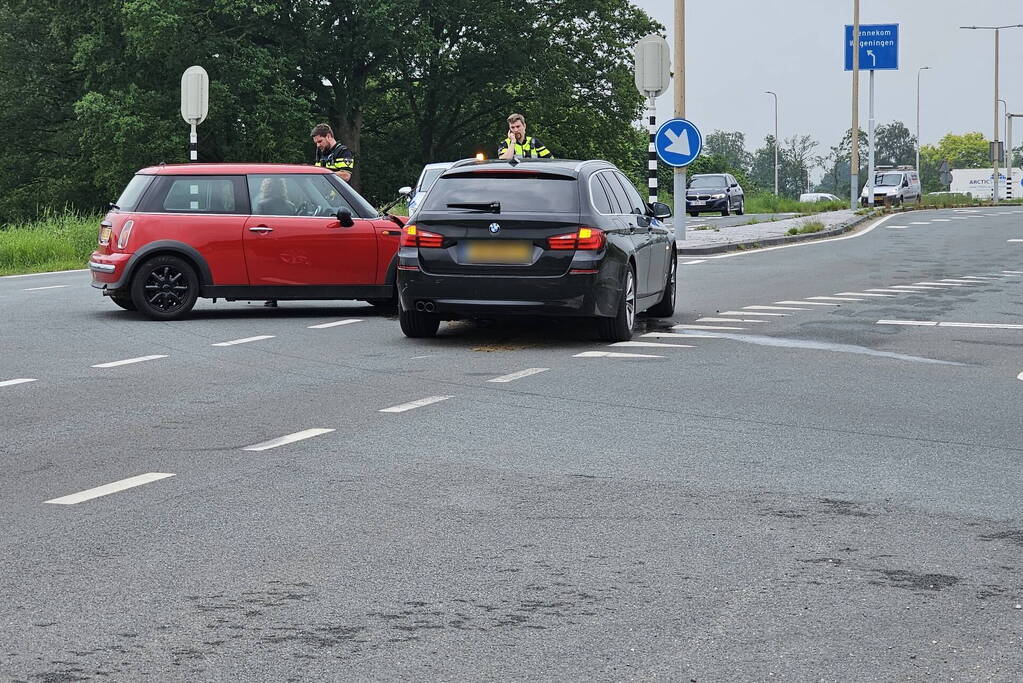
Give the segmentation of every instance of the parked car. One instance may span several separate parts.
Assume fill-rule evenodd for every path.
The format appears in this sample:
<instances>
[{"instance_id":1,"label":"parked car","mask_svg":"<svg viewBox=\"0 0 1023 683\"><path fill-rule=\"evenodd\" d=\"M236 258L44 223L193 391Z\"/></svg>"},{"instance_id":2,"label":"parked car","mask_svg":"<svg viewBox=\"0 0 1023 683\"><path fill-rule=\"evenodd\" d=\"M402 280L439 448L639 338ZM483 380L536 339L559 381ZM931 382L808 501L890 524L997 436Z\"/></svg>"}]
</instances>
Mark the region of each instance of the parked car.
<instances>
[{"instance_id":1,"label":"parked car","mask_svg":"<svg viewBox=\"0 0 1023 683\"><path fill-rule=\"evenodd\" d=\"M522 314L593 317L603 340L620 341L631 338L636 314L647 309L652 316L667 317L674 313L677 260L673 234L659 221L672 215L667 204L646 204L630 180L619 169L606 161L538 160L459 161L439 177L403 233L398 262L399 319L402 331L409 337L434 337L442 320Z\"/></svg>"},{"instance_id":2,"label":"parked car","mask_svg":"<svg viewBox=\"0 0 1023 683\"><path fill-rule=\"evenodd\" d=\"M185 316L199 297L233 300L355 299L382 306L395 301L396 254L405 218L380 214L352 188L325 169L310 166L245 164L184 164L145 168L136 173L101 224L97 247L89 261L93 285L120 307L165 321Z\"/></svg>"},{"instance_id":3,"label":"parked car","mask_svg":"<svg viewBox=\"0 0 1023 683\"><path fill-rule=\"evenodd\" d=\"M799 203L829 202L833 201L837 202L842 200L834 194L826 193L802 193L799 198Z\"/></svg>"},{"instance_id":4,"label":"parked car","mask_svg":"<svg viewBox=\"0 0 1023 683\"><path fill-rule=\"evenodd\" d=\"M437 162L428 164L424 167L414 187L410 188L408 196L407 206L410 213L416 208L438 177L455 162Z\"/></svg>"},{"instance_id":5,"label":"parked car","mask_svg":"<svg viewBox=\"0 0 1023 683\"><path fill-rule=\"evenodd\" d=\"M704 211L720 212L722 216L727 216L734 210L737 215L744 215L744 192L732 174L722 173L720 174L697 174L692 176L687 184L686 203L686 210L690 216L697 216Z\"/></svg>"},{"instance_id":6,"label":"parked car","mask_svg":"<svg viewBox=\"0 0 1023 683\"><path fill-rule=\"evenodd\" d=\"M874 175L874 205L900 206L907 201L914 200L918 202L922 201L921 187L918 174L915 170L905 169L884 170L878 169ZM869 205L869 185L865 185L861 191L860 200L861 205L865 206Z\"/></svg>"}]
</instances>

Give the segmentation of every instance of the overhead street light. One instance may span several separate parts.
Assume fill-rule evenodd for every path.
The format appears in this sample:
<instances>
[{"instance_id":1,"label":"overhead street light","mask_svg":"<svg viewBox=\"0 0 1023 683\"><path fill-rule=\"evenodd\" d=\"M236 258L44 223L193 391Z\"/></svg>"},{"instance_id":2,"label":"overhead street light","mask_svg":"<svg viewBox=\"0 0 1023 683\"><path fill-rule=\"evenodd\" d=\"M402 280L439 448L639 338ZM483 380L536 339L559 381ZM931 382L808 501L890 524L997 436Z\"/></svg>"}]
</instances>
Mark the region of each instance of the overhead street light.
<instances>
[{"instance_id":1,"label":"overhead street light","mask_svg":"<svg viewBox=\"0 0 1023 683\"><path fill-rule=\"evenodd\" d=\"M1018 28L1023 28L1023 24L992 26L961 26L960 29L975 30L994 30L994 136L992 142L993 181L992 198L994 204L998 203L998 178L999 174L997 150L999 131L998 93L999 87L999 33L1001 29Z\"/></svg>"},{"instance_id":2,"label":"overhead street light","mask_svg":"<svg viewBox=\"0 0 1023 683\"><path fill-rule=\"evenodd\" d=\"M920 76L922 71L932 69L928 66L918 67L917 81L916 124L916 169L918 176L921 172L920 163L920 149L921 145L920 138Z\"/></svg>"},{"instance_id":3,"label":"overhead street light","mask_svg":"<svg viewBox=\"0 0 1023 683\"><path fill-rule=\"evenodd\" d=\"M765 94L771 94L774 98L774 129L775 145L774 168L774 194L778 197L779 191L779 150L778 127L778 101L777 94L772 91L764 91Z\"/></svg>"}]
</instances>

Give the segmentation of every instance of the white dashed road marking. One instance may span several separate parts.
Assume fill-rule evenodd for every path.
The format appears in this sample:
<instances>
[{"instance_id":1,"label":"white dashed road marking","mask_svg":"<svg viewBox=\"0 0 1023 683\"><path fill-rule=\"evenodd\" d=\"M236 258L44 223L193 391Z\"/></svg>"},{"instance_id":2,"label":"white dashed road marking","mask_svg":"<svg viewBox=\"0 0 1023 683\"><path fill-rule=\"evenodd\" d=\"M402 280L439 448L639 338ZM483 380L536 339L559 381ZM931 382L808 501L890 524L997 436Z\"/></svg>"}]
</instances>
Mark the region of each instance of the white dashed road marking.
<instances>
[{"instance_id":1,"label":"white dashed road marking","mask_svg":"<svg viewBox=\"0 0 1023 683\"><path fill-rule=\"evenodd\" d=\"M767 321L763 320L753 319L709 317L698 318L696 322L724 322L747 323L762 323Z\"/></svg>"},{"instance_id":2,"label":"white dashed road marking","mask_svg":"<svg viewBox=\"0 0 1023 683\"><path fill-rule=\"evenodd\" d=\"M673 325L671 329L698 330L743 330L746 328L740 327L719 326L705 325Z\"/></svg>"},{"instance_id":3,"label":"white dashed road marking","mask_svg":"<svg viewBox=\"0 0 1023 683\"><path fill-rule=\"evenodd\" d=\"M819 302L805 301L795 301L787 300L785 301L779 301L774 303L781 304L795 304L802 305L825 306L837 306L840 304L834 303Z\"/></svg>"},{"instance_id":4,"label":"white dashed road marking","mask_svg":"<svg viewBox=\"0 0 1023 683\"><path fill-rule=\"evenodd\" d=\"M610 352L596 351L590 351L577 354L573 357L586 358L596 358L600 357L613 358L663 358L663 356L644 354Z\"/></svg>"},{"instance_id":5,"label":"white dashed road marking","mask_svg":"<svg viewBox=\"0 0 1023 683\"><path fill-rule=\"evenodd\" d=\"M487 380L488 382L497 383L505 383L547 371L550 368L531 368L513 373Z\"/></svg>"},{"instance_id":6,"label":"white dashed road marking","mask_svg":"<svg viewBox=\"0 0 1023 683\"><path fill-rule=\"evenodd\" d=\"M15 379L0 381L0 387L10 386L37 381L36 379L32 378L19 378Z\"/></svg>"},{"instance_id":7,"label":"white dashed road marking","mask_svg":"<svg viewBox=\"0 0 1023 683\"><path fill-rule=\"evenodd\" d=\"M920 285L924 285L938 287L958 287L969 286L970 283L960 283L938 282L931 282L923 281L914 284ZM976 282L971 284L977 284Z\"/></svg>"},{"instance_id":8,"label":"white dashed road marking","mask_svg":"<svg viewBox=\"0 0 1023 683\"><path fill-rule=\"evenodd\" d=\"M880 320L875 324L892 325L915 326L936 326L938 323L931 321L897 320Z\"/></svg>"},{"instance_id":9,"label":"white dashed road marking","mask_svg":"<svg viewBox=\"0 0 1023 683\"><path fill-rule=\"evenodd\" d=\"M698 264L703 263L707 260L704 259L700 259L702 260L693 260L681 263L683 264L681 265L694 265Z\"/></svg>"},{"instance_id":10,"label":"white dashed road marking","mask_svg":"<svg viewBox=\"0 0 1023 683\"><path fill-rule=\"evenodd\" d=\"M92 365L91 367L98 368L108 368L160 359L168 357L166 355L149 355L151 356L146 356L110 362Z\"/></svg>"},{"instance_id":11,"label":"white dashed road marking","mask_svg":"<svg viewBox=\"0 0 1023 683\"><path fill-rule=\"evenodd\" d=\"M800 311L811 310L811 309L795 307L769 306L761 305L753 305L749 306L745 306L744 309L749 310L757 310L780 311Z\"/></svg>"},{"instance_id":12,"label":"white dashed road marking","mask_svg":"<svg viewBox=\"0 0 1023 683\"><path fill-rule=\"evenodd\" d=\"M652 332L650 333L646 333L640 336L647 338L700 338L720 338L720 335L709 333L692 332L683 334L678 333Z\"/></svg>"},{"instance_id":13,"label":"white dashed road marking","mask_svg":"<svg viewBox=\"0 0 1023 683\"><path fill-rule=\"evenodd\" d=\"M893 294L867 293L861 292L841 292L836 294L839 296L850 296L873 297L880 297L893 298L896 296Z\"/></svg>"},{"instance_id":14,"label":"white dashed road marking","mask_svg":"<svg viewBox=\"0 0 1023 683\"><path fill-rule=\"evenodd\" d=\"M765 312L761 312L746 310L741 311L724 311L719 314L724 315L754 316L773 316L786 317L792 315L785 313Z\"/></svg>"},{"instance_id":15,"label":"white dashed road marking","mask_svg":"<svg viewBox=\"0 0 1023 683\"><path fill-rule=\"evenodd\" d=\"M653 342L631 341L624 341L611 344L614 347L660 347L677 348L695 348L695 346L690 344L677 344Z\"/></svg>"},{"instance_id":16,"label":"white dashed road marking","mask_svg":"<svg viewBox=\"0 0 1023 683\"><path fill-rule=\"evenodd\" d=\"M900 225L890 225L888 226L884 226L888 229L906 229L907 227L908 226Z\"/></svg>"},{"instance_id":17,"label":"white dashed road marking","mask_svg":"<svg viewBox=\"0 0 1023 683\"><path fill-rule=\"evenodd\" d=\"M806 298L811 301L817 300L826 301L862 301L862 299L852 298L839 297L835 296L813 296Z\"/></svg>"},{"instance_id":18,"label":"white dashed road marking","mask_svg":"<svg viewBox=\"0 0 1023 683\"><path fill-rule=\"evenodd\" d=\"M169 473L163 473L153 472L132 477L77 493L45 501L46 504L71 505L114 493L176 475Z\"/></svg>"},{"instance_id":19,"label":"white dashed road marking","mask_svg":"<svg viewBox=\"0 0 1023 683\"><path fill-rule=\"evenodd\" d=\"M1014 243L1019 242L1023 242L1023 239L1008 239L1007 242Z\"/></svg>"},{"instance_id":20,"label":"white dashed road marking","mask_svg":"<svg viewBox=\"0 0 1023 683\"><path fill-rule=\"evenodd\" d=\"M932 219L932 222L951 222L951 219L947 219L935 218L937 219Z\"/></svg>"},{"instance_id":21,"label":"white dashed road marking","mask_svg":"<svg viewBox=\"0 0 1023 683\"><path fill-rule=\"evenodd\" d=\"M452 396L431 396L411 402L383 409L378 412L393 413L399 413L404 412L440 402L452 398Z\"/></svg>"},{"instance_id":22,"label":"white dashed road marking","mask_svg":"<svg viewBox=\"0 0 1023 683\"><path fill-rule=\"evenodd\" d=\"M325 329L345 325L361 322L363 321L360 319L347 319L338 321L308 326L308 329Z\"/></svg>"},{"instance_id":23,"label":"white dashed road marking","mask_svg":"<svg viewBox=\"0 0 1023 683\"><path fill-rule=\"evenodd\" d=\"M274 338L276 335L261 335L258 336L211 344L212 346L219 347L225 347Z\"/></svg>"},{"instance_id":24,"label":"white dashed road marking","mask_svg":"<svg viewBox=\"0 0 1023 683\"><path fill-rule=\"evenodd\" d=\"M954 283L977 284L981 284L973 280L958 278L950 278L946 279L942 279L940 283Z\"/></svg>"},{"instance_id":25,"label":"white dashed road marking","mask_svg":"<svg viewBox=\"0 0 1023 683\"><path fill-rule=\"evenodd\" d=\"M935 286L911 285L893 285L886 289L891 290L930 290L941 289L941 287Z\"/></svg>"},{"instance_id":26,"label":"white dashed road marking","mask_svg":"<svg viewBox=\"0 0 1023 683\"><path fill-rule=\"evenodd\" d=\"M29 288L24 289L21 291L35 291L48 290L52 289L69 287L69 285L52 285L54 286L49 286Z\"/></svg>"},{"instance_id":27,"label":"white dashed road marking","mask_svg":"<svg viewBox=\"0 0 1023 683\"><path fill-rule=\"evenodd\" d=\"M288 444L303 440L335 431L334 429L320 428L312 428L263 442L243 448L244 451L262 451Z\"/></svg>"},{"instance_id":28,"label":"white dashed road marking","mask_svg":"<svg viewBox=\"0 0 1023 683\"><path fill-rule=\"evenodd\" d=\"M927 222L913 221L915 222L910 222L911 225L929 225L930 223L931 222Z\"/></svg>"},{"instance_id":29,"label":"white dashed road marking","mask_svg":"<svg viewBox=\"0 0 1023 683\"><path fill-rule=\"evenodd\" d=\"M1023 330L1023 324L983 323L951 322L919 321L905 320L879 320L876 324L899 325L932 326L962 328L999 329L1018 329Z\"/></svg>"}]
</instances>

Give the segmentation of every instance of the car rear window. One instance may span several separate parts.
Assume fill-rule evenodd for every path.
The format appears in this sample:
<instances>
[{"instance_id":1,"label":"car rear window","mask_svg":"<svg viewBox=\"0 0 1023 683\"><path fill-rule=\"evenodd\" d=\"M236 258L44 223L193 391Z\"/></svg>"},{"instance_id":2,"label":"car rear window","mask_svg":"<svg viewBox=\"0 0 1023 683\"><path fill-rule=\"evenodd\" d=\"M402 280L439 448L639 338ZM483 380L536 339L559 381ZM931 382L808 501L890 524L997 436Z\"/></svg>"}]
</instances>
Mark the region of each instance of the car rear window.
<instances>
[{"instance_id":1,"label":"car rear window","mask_svg":"<svg viewBox=\"0 0 1023 683\"><path fill-rule=\"evenodd\" d=\"M115 203L118 208L123 211L132 211L136 209L144 192L152 180L154 176L150 175L135 175L125 188Z\"/></svg>"},{"instance_id":2,"label":"car rear window","mask_svg":"<svg viewBox=\"0 0 1023 683\"><path fill-rule=\"evenodd\" d=\"M443 176L436 181L430 191L423 206L424 211L464 211L471 213L472 209L461 207L451 207L450 204L483 204L500 203L500 213L518 212L579 213L579 203L576 179L572 177L539 173L517 173L508 171L499 173L472 173Z\"/></svg>"}]
</instances>

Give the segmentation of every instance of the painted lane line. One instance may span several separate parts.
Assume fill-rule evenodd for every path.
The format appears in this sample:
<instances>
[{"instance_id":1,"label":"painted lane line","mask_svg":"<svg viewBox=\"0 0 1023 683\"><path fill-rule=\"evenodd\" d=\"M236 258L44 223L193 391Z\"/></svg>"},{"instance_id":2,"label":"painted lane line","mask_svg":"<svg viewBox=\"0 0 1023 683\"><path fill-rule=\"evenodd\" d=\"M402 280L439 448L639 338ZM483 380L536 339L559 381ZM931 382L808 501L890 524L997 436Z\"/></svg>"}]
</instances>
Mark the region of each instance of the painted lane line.
<instances>
[{"instance_id":1,"label":"painted lane line","mask_svg":"<svg viewBox=\"0 0 1023 683\"><path fill-rule=\"evenodd\" d=\"M938 322L930 321L897 320L880 320L875 324L888 325L920 326L936 326Z\"/></svg>"},{"instance_id":2,"label":"painted lane line","mask_svg":"<svg viewBox=\"0 0 1023 683\"><path fill-rule=\"evenodd\" d=\"M721 338L720 335L709 333L694 332L686 333L651 332L640 335L645 338L699 338L709 338L714 339Z\"/></svg>"},{"instance_id":3,"label":"painted lane line","mask_svg":"<svg viewBox=\"0 0 1023 683\"><path fill-rule=\"evenodd\" d=\"M875 288L866 290L869 292L882 292L893 293L891 292L900 293L911 293L912 290L899 289L893 288ZM894 296L894 294L891 295Z\"/></svg>"},{"instance_id":4,"label":"painted lane line","mask_svg":"<svg viewBox=\"0 0 1023 683\"><path fill-rule=\"evenodd\" d=\"M245 451L262 451L303 440L335 431L334 429L322 428L312 428L249 446L241 449Z\"/></svg>"},{"instance_id":5,"label":"painted lane line","mask_svg":"<svg viewBox=\"0 0 1023 683\"><path fill-rule=\"evenodd\" d=\"M37 381L37 379L33 378L18 378L15 379L0 381L0 387L11 386Z\"/></svg>"},{"instance_id":6,"label":"painted lane line","mask_svg":"<svg viewBox=\"0 0 1023 683\"><path fill-rule=\"evenodd\" d=\"M724 322L747 323L763 323L768 321L755 319L732 318L714 317L703 317L696 320L697 323L706 322Z\"/></svg>"},{"instance_id":7,"label":"painted lane line","mask_svg":"<svg viewBox=\"0 0 1023 683\"><path fill-rule=\"evenodd\" d=\"M1023 381L1023 372L1021 372L1018 376L1017 374L1017 379Z\"/></svg>"},{"instance_id":8,"label":"painted lane line","mask_svg":"<svg viewBox=\"0 0 1023 683\"><path fill-rule=\"evenodd\" d=\"M854 298L850 298L834 296L814 296L806 298L811 301L817 300L826 301L862 301L862 299Z\"/></svg>"},{"instance_id":9,"label":"painted lane line","mask_svg":"<svg viewBox=\"0 0 1023 683\"><path fill-rule=\"evenodd\" d=\"M211 344L211 346L220 347L224 347L236 345L274 338L276 335L261 335L252 337Z\"/></svg>"},{"instance_id":10,"label":"painted lane line","mask_svg":"<svg viewBox=\"0 0 1023 683\"><path fill-rule=\"evenodd\" d=\"M939 290L943 288L936 286L913 285L892 285L887 289L902 290Z\"/></svg>"},{"instance_id":11,"label":"painted lane line","mask_svg":"<svg viewBox=\"0 0 1023 683\"><path fill-rule=\"evenodd\" d=\"M914 221L909 223L911 224L909 225L929 225L930 223L931 222Z\"/></svg>"},{"instance_id":12,"label":"painted lane line","mask_svg":"<svg viewBox=\"0 0 1023 683\"><path fill-rule=\"evenodd\" d=\"M75 273L89 272L89 269L75 269L77 270L59 271L51 271L38 273L34 273L0 276L0 279L9 279L50 275L59 275Z\"/></svg>"},{"instance_id":13,"label":"painted lane line","mask_svg":"<svg viewBox=\"0 0 1023 683\"><path fill-rule=\"evenodd\" d=\"M756 305L742 307L745 309L750 310L786 311L801 311L812 310L807 308L774 306Z\"/></svg>"},{"instance_id":14,"label":"painted lane line","mask_svg":"<svg viewBox=\"0 0 1023 683\"><path fill-rule=\"evenodd\" d=\"M742 327L717 326L707 325L673 325L670 329L695 330L742 330L747 329Z\"/></svg>"},{"instance_id":15,"label":"painted lane line","mask_svg":"<svg viewBox=\"0 0 1023 683\"><path fill-rule=\"evenodd\" d=\"M153 472L140 475L65 496L45 501L46 504L71 505L139 486L176 475L172 473L165 473Z\"/></svg>"},{"instance_id":16,"label":"painted lane line","mask_svg":"<svg viewBox=\"0 0 1023 683\"><path fill-rule=\"evenodd\" d=\"M719 314L724 315L753 316L770 316L787 317L791 315L791 314L786 313L766 312L743 310L745 311L723 311Z\"/></svg>"},{"instance_id":17,"label":"painted lane line","mask_svg":"<svg viewBox=\"0 0 1023 683\"><path fill-rule=\"evenodd\" d=\"M547 371L550 369L548 368L530 368L525 370L524 370L487 380L488 382L495 383L505 383Z\"/></svg>"},{"instance_id":18,"label":"painted lane line","mask_svg":"<svg viewBox=\"0 0 1023 683\"><path fill-rule=\"evenodd\" d=\"M781 304L795 304L802 305L825 306L838 306L841 304L834 303L818 302L814 302L806 300L800 301L784 300L786 301L778 301L774 303Z\"/></svg>"},{"instance_id":19,"label":"painted lane line","mask_svg":"<svg viewBox=\"0 0 1023 683\"><path fill-rule=\"evenodd\" d=\"M941 283L954 283L977 284L981 284L975 281L961 278L949 278L945 279L941 279Z\"/></svg>"},{"instance_id":20,"label":"painted lane line","mask_svg":"<svg viewBox=\"0 0 1023 683\"><path fill-rule=\"evenodd\" d=\"M659 358L664 358L664 356L645 354L594 351L589 351L576 354L572 357L587 358Z\"/></svg>"},{"instance_id":21,"label":"painted lane line","mask_svg":"<svg viewBox=\"0 0 1023 683\"><path fill-rule=\"evenodd\" d=\"M838 296L851 296L872 297L876 297L893 298L896 296L893 294L869 293L861 292L840 292L835 295Z\"/></svg>"},{"instance_id":22,"label":"painted lane line","mask_svg":"<svg viewBox=\"0 0 1023 683\"><path fill-rule=\"evenodd\" d=\"M701 260L696 260L688 261L681 264L683 265L694 265L698 264L703 263L707 260L705 259L699 259Z\"/></svg>"},{"instance_id":23,"label":"painted lane line","mask_svg":"<svg viewBox=\"0 0 1023 683\"><path fill-rule=\"evenodd\" d=\"M1013 275L1023 275L1023 271L1009 270L1003 270L1002 272L1006 274Z\"/></svg>"},{"instance_id":24,"label":"painted lane line","mask_svg":"<svg viewBox=\"0 0 1023 683\"><path fill-rule=\"evenodd\" d=\"M951 219L947 219L935 218L937 219L932 219L932 222L951 222Z\"/></svg>"},{"instance_id":25,"label":"painted lane line","mask_svg":"<svg viewBox=\"0 0 1023 683\"><path fill-rule=\"evenodd\" d=\"M1008 239L1007 242L1012 243L1014 243L1023 242L1023 239Z\"/></svg>"},{"instance_id":26,"label":"painted lane line","mask_svg":"<svg viewBox=\"0 0 1023 683\"><path fill-rule=\"evenodd\" d=\"M29 288L24 289L21 291L34 291L49 290L58 288L62 288L69 287L69 285L52 285L54 286L49 286Z\"/></svg>"},{"instance_id":27,"label":"painted lane line","mask_svg":"<svg viewBox=\"0 0 1023 683\"><path fill-rule=\"evenodd\" d=\"M923 281L914 284L923 285L939 287L961 287L968 286L971 284L979 284L977 283L960 283L938 282L933 282Z\"/></svg>"},{"instance_id":28,"label":"painted lane line","mask_svg":"<svg viewBox=\"0 0 1023 683\"><path fill-rule=\"evenodd\" d=\"M362 322L364 321L360 319L346 319L338 321L320 324L308 326L308 329L325 329L345 325Z\"/></svg>"},{"instance_id":29,"label":"painted lane line","mask_svg":"<svg viewBox=\"0 0 1023 683\"><path fill-rule=\"evenodd\" d=\"M108 368L154 360L169 357L166 355L149 355L151 356L146 356L98 364L92 365L93 368Z\"/></svg>"},{"instance_id":30,"label":"painted lane line","mask_svg":"<svg viewBox=\"0 0 1023 683\"><path fill-rule=\"evenodd\" d=\"M617 342L610 345L614 347L633 347L684 348L697 348L693 345L689 344L677 344L653 342L631 341L627 341L623 342Z\"/></svg>"},{"instance_id":31,"label":"painted lane line","mask_svg":"<svg viewBox=\"0 0 1023 683\"><path fill-rule=\"evenodd\" d=\"M399 413L404 412L429 405L450 399L453 396L432 396L407 403L379 410L379 412L392 413Z\"/></svg>"},{"instance_id":32,"label":"painted lane line","mask_svg":"<svg viewBox=\"0 0 1023 683\"><path fill-rule=\"evenodd\" d=\"M887 230L888 229L905 229L909 226L899 225L888 225L890 226L885 226Z\"/></svg>"},{"instance_id":33,"label":"painted lane line","mask_svg":"<svg viewBox=\"0 0 1023 683\"><path fill-rule=\"evenodd\" d=\"M983 281L986 280L996 280L1001 279L997 277L981 276L976 276L968 275L966 276L961 276L962 279L966 279L979 280Z\"/></svg>"}]
</instances>

